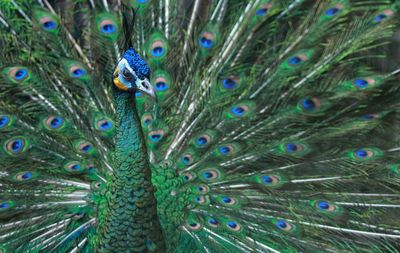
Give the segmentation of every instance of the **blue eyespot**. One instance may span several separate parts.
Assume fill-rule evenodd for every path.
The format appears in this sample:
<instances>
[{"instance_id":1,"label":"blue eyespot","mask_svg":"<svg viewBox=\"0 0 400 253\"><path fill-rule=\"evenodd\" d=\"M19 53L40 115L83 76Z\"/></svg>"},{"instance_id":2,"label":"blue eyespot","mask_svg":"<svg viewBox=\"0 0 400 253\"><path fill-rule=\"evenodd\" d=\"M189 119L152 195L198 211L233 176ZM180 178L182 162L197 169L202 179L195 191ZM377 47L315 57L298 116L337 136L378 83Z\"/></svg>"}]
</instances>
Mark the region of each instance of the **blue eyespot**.
<instances>
[{"instance_id":1,"label":"blue eyespot","mask_svg":"<svg viewBox=\"0 0 400 253\"><path fill-rule=\"evenodd\" d=\"M189 156L183 156L182 159L181 159L184 164L189 164L190 162L191 161Z\"/></svg>"},{"instance_id":2,"label":"blue eyespot","mask_svg":"<svg viewBox=\"0 0 400 253\"><path fill-rule=\"evenodd\" d=\"M232 201L233 200L229 197L223 197L222 200L224 203L231 203Z\"/></svg>"},{"instance_id":3,"label":"blue eyespot","mask_svg":"<svg viewBox=\"0 0 400 253\"><path fill-rule=\"evenodd\" d=\"M147 3L149 1L147 0L135 0L139 3Z\"/></svg>"},{"instance_id":4,"label":"blue eyespot","mask_svg":"<svg viewBox=\"0 0 400 253\"><path fill-rule=\"evenodd\" d=\"M227 78L223 80L223 84L224 88L228 89L232 89L236 87L237 83L236 81L230 78Z\"/></svg>"},{"instance_id":5,"label":"blue eyespot","mask_svg":"<svg viewBox=\"0 0 400 253\"><path fill-rule=\"evenodd\" d=\"M163 82L159 81L161 82L157 82L155 85L157 91L164 91L168 89L169 88L167 83Z\"/></svg>"},{"instance_id":6,"label":"blue eyespot","mask_svg":"<svg viewBox=\"0 0 400 253\"><path fill-rule=\"evenodd\" d=\"M136 93L135 91L135 97L141 97L142 95L142 93L137 91Z\"/></svg>"},{"instance_id":7,"label":"blue eyespot","mask_svg":"<svg viewBox=\"0 0 400 253\"><path fill-rule=\"evenodd\" d=\"M368 152L367 151L363 149L360 149L355 152L355 153L358 158L366 158L368 156Z\"/></svg>"},{"instance_id":8,"label":"blue eyespot","mask_svg":"<svg viewBox=\"0 0 400 253\"><path fill-rule=\"evenodd\" d=\"M327 10L326 10L325 14L328 16L333 16L339 12L341 10L338 8L335 7L331 8Z\"/></svg>"},{"instance_id":9,"label":"blue eyespot","mask_svg":"<svg viewBox=\"0 0 400 253\"><path fill-rule=\"evenodd\" d=\"M329 209L330 206L328 202L322 201L318 203L318 208L322 210L326 210Z\"/></svg>"},{"instance_id":10,"label":"blue eyespot","mask_svg":"<svg viewBox=\"0 0 400 253\"><path fill-rule=\"evenodd\" d=\"M270 176L266 175L262 177L262 181L267 184L269 184L273 182L275 180Z\"/></svg>"},{"instance_id":11,"label":"blue eyespot","mask_svg":"<svg viewBox=\"0 0 400 253\"><path fill-rule=\"evenodd\" d=\"M102 117L104 118L100 118L96 119L96 121L95 126L97 130L107 133L107 132L111 132L111 131L113 128L114 124L112 120L107 117Z\"/></svg>"},{"instance_id":12,"label":"blue eyespot","mask_svg":"<svg viewBox=\"0 0 400 253\"><path fill-rule=\"evenodd\" d=\"M106 23L108 24L103 24L105 25L101 26L101 30L103 33L110 34L115 32L116 30L116 29L115 25L111 23Z\"/></svg>"},{"instance_id":13,"label":"blue eyespot","mask_svg":"<svg viewBox=\"0 0 400 253\"><path fill-rule=\"evenodd\" d=\"M161 136L160 134L154 134L150 136L150 137L152 141L156 141L160 140Z\"/></svg>"},{"instance_id":14,"label":"blue eyespot","mask_svg":"<svg viewBox=\"0 0 400 253\"><path fill-rule=\"evenodd\" d=\"M309 111L313 111L316 107L316 106L313 100L309 99L305 99L302 101L302 105L305 110Z\"/></svg>"},{"instance_id":15,"label":"blue eyespot","mask_svg":"<svg viewBox=\"0 0 400 253\"><path fill-rule=\"evenodd\" d=\"M18 82L19 81L27 77L27 70L23 68L20 69L15 72L15 78Z\"/></svg>"},{"instance_id":16,"label":"blue eyespot","mask_svg":"<svg viewBox=\"0 0 400 253\"><path fill-rule=\"evenodd\" d=\"M80 170L81 169L81 165L79 164L72 164L70 167L70 169L75 170Z\"/></svg>"},{"instance_id":17,"label":"blue eyespot","mask_svg":"<svg viewBox=\"0 0 400 253\"><path fill-rule=\"evenodd\" d=\"M159 57L163 55L165 50L164 49L163 47L159 46L158 47L154 47L151 51L151 54L156 57Z\"/></svg>"},{"instance_id":18,"label":"blue eyespot","mask_svg":"<svg viewBox=\"0 0 400 253\"><path fill-rule=\"evenodd\" d=\"M149 140L154 143L159 142L163 137L165 133L163 133L165 132L161 129L158 130L149 132L148 135Z\"/></svg>"},{"instance_id":19,"label":"blue eyespot","mask_svg":"<svg viewBox=\"0 0 400 253\"><path fill-rule=\"evenodd\" d=\"M60 127L63 123L63 119L60 117L56 117L50 121L50 125L52 128L56 128Z\"/></svg>"},{"instance_id":20,"label":"blue eyespot","mask_svg":"<svg viewBox=\"0 0 400 253\"><path fill-rule=\"evenodd\" d=\"M287 227L288 225L286 224L288 223L283 220L279 220L276 224L276 225L279 229L283 229Z\"/></svg>"},{"instance_id":21,"label":"blue eyespot","mask_svg":"<svg viewBox=\"0 0 400 253\"><path fill-rule=\"evenodd\" d=\"M219 149L220 152L225 155L226 153L227 155L230 151L230 148L226 146L221 146Z\"/></svg>"},{"instance_id":22,"label":"blue eyespot","mask_svg":"<svg viewBox=\"0 0 400 253\"><path fill-rule=\"evenodd\" d=\"M23 174L22 174L21 178L22 176L22 179L26 180L31 178L33 176L32 172L27 172Z\"/></svg>"},{"instance_id":23,"label":"blue eyespot","mask_svg":"<svg viewBox=\"0 0 400 253\"><path fill-rule=\"evenodd\" d=\"M289 143L285 145L286 149L289 153L294 152L298 150L298 146L296 144L292 143Z\"/></svg>"},{"instance_id":24,"label":"blue eyespot","mask_svg":"<svg viewBox=\"0 0 400 253\"><path fill-rule=\"evenodd\" d=\"M375 118L375 115L371 114L367 114L360 117L362 120L371 120Z\"/></svg>"},{"instance_id":25,"label":"blue eyespot","mask_svg":"<svg viewBox=\"0 0 400 253\"><path fill-rule=\"evenodd\" d=\"M302 61L302 59L300 57L296 56L289 58L289 63L292 65L296 65L301 63Z\"/></svg>"},{"instance_id":26,"label":"blue eyespot","mask_svg":"<svg viewBox=\"0 0 400 253\"><path fill-rule=\"evenodd\" d=\"M112 127L112 123L108 121L103 122L100 126L100 129L103 130L107 130L111 128Z\"/></svg>"},{"instance_id":27,"label":"blue eyespot","mask_svg":"<svg viewBox=\"0 0 400 253\"><path fill-rule=\"evenodd\" d=\"M255 14L258 16L265 16L272 7L274 5L271 3L265 3L267 4L263 4L257 9Z\"/></svg>"},{"instance_id":28,"label":"blue eyespot","mask_svg":"<svg viewBox=\"0 0 400 253\"><path fill-rule=\"evenodd\" d=\"M237 116L243 116L245 114L246 110L241 106L234 106L231 110L232 113Z\"/></svg>"},{"instance_id":29,"label":"blue eyespot","mask_svg":"<svg viewBox=\"0 0 400 253\"><path fill-rule=\"evenodd\" d=\"M82 142L80 143L78 148L81 153L86 154L92 154L94 152L94 148L93 145L87 142Z\"/></svg>"},{"instance_id":30,"label":"blue eyespot","mask_svg":"<svg viewBox=\"0 0 400 253\"><path fill-rule=\"evenodd\" d=\"M213 40L209 39L205 37L201 37L199 40L200 45L204 48L208 48L206 49L212 48L213 44Z\"/></svg>"},{"instance_id":31,"label":"blue eyespot","mask_svg":"<svg viewBox=\"0 0 400 253\"><path fill-rule=\"evenodd\" d=\"M378 23L379 22L380 22L388 17L386 14L382 13L374 17L373 21Z\"/></svg>"},{"instance_id":32,"label":"blue eyespot","mask_svg":"<svg viewBox=\"0 0 400 253\"><path fill-rule=\"evenodd\" d=\"M256 15L260 16L264 16L268 11L268 9L266 8L261 8L263 9L259 9L256 11Z\"/></svg>"},{"instance_id":33,"label":"blue eyespot","mask_svg":"<svg viewBox=\"0 0 400 253\"><path fill-rule=\"evenodd\" d=\"M144 121L145 125L147 125L151 124L151 119L147 119Z\"/></svg>"},{"instance_id":34,"label":"blue eyespot","mask_svg":"<svg viewBox=\"0 0 400 253\"><path fill-rule=\"evenodd\" d=\"M51 30L56 28L57 27L57 23L51 20L47 21L43 23L43 28L47 30Z\"/></svg>"},{"instance_id":35,"label":"blue eyespot","mask_svg":"<svg viewBox=\"0 0 400 253\"><path fill-rule=\"evenodd\" d=\"M72 72L72 76L75 77L81 77L86 74L86 71L82 69L78 68L76 69Z\"/></svg>"},{"instance_id":36,"label":"blue eyespot","mask_svg":"<svg viewBox=\"0 0 400 253\"><path fill-rule=\"evenodd\" d=\"M211 218L207 221L212 225L218 225L218 220L214 218Z\"/></svg>"},{"instance_id":37,"label":"blue eyespot","mask_svg":"<svg viewBox=\"0 0 400 253\"><path fill-rule=\"evenodd\" d=\"M356 79L354 82L355 85L360 88L364 88L368 86L368 84L369 84L367 80L361 79Z\"/></svg>"},{"instance_id":38,"label":"blue eyespot","mask_svg":"<svg viewBox=\"0 0 400 253\"><path fill-rule=\"evenodd\" d=\"M229 227L234 229L238 227L236 226L238 226L236 222L233 221L229 221L227 224Z\"/></svg>"},{"instance_id":39,"label":"blue eyespot","mask_svg":"<svg viewBox=\"0 0 400 253\"><path fill-rule=\"evenodd\" d=\"M207 142L207 138L203 137L199 137L196 142L198 145L203 145L207 144L208 140Z\"/></svg>"},{"instance_id":40,"label":"blue eyespot","mask_svg":"<svg viewBox=\"0 0 400 253\"><path fill-rule=\"evenodd\" d=\"M8 116L4 115L0 115L0 129L5 127L6 126L7 126L10 121L10 118Z\"/></svg>"},{"instance_id":41,"label":"blue eyespot","mask_svg":"<svg viewBox=\"0 0 400 253\"><path fill-rule=\"evenodd\" d=\"M16 141L15 139L11 145L12 152L17 153L22 149L24 144L23 140L19 139L16 139Z\"/></svg>"},{"instance_id":42,"label":"blue eyespot","mask_svg":"<svg viewBox=\"0 0 400 253\"><path fill-rule=\"evenodd\" d=\"M203 173L204 177L207 179L209 179L213 177L213 174L210 172L207 171Z\"/></svg>"},{"instance_id":43,"label":"blue eyespot","mask_svg":"<svg viewBox=\"0 0 400 253\"><path fill-rule=\"evenodd\" d=\"M90 151L92 148L92 146L90 145L86 145L82 147L82 151L86 153Z\"/></svg>"},{"instance_id":44,"label":"blue eyespot","mask_svg":"<svg viewBox=\"0 0 400 253\"><path fill-rule=\"evenodd\" d=\"M0 209L6 209L10 207L10 204L7 202L3 202L1 203L0 204Z\"/></svg>"},{"instance_id":45,"label":"blue eyespot","mask_svg":"<svg viewBox=\"0 0 400 253\"><path fill-rule=\"evenodd\" d=\"M29 145L29 142L25 138L21 136L22 137L15 137L8 140L4 145L4 150L10 155L15 156L13 155L18 155L26 151Z\"/></svg>"}]
</instances>

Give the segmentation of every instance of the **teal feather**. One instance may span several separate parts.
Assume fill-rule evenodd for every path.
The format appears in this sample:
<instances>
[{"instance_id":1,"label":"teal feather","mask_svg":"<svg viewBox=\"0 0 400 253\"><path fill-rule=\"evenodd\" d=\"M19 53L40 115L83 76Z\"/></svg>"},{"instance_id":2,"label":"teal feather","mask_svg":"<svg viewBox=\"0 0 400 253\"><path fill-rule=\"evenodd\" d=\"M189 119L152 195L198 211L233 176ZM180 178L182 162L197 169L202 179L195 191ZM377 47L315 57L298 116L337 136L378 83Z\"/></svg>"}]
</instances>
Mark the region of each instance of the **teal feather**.
<instances>
[{"instance_id":1,"label":"teal feather","mask_svg":"<svg viewBox=\"0 0 400 253\"><path fill-rule=\"evenodd\" d=\"M347 0L311 1L306 0L202 1L153 0L103 1L3 0L0 6L0 252L320 252L397 252L400 247L398 225L400 187L399 142L399 68L388 62L394 56L387 53L394 31L398 28L400 5L394 0L377 1ZM378 66L382 58L387 62L385 68Z\"/></svg>"}]
</instances>

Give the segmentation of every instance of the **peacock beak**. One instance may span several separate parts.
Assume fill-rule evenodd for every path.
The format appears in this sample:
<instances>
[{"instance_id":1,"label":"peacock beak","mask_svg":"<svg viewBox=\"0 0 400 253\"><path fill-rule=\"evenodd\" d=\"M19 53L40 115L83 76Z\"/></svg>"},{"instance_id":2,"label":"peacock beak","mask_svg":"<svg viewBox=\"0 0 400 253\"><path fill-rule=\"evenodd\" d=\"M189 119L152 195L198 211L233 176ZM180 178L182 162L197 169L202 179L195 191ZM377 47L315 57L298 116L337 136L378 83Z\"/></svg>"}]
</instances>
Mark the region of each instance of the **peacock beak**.
<instances>
[{"instance_id":1,"label":"peacock beak","mask_svg":"<svg viewBox=\"0 0 400 253\"><path fill-rule=\"evenodd\" d=\"M156 93L153 87L150 83L148 79L146 78L142 80L138 79L136 79L136 85L135 85L137 90L144 93L148 95L157 101L157 98Z\"/></svg>"}]
</instances>

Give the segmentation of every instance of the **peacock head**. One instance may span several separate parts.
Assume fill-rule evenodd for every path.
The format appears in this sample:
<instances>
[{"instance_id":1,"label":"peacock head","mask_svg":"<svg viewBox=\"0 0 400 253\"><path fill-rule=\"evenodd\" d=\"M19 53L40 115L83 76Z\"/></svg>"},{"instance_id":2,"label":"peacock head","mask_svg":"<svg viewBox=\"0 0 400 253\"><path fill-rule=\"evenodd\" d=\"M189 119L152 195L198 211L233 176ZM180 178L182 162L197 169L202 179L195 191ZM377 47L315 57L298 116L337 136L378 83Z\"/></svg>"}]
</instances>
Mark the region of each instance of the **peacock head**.
<instances>
[{"instance_id":1,"label":"peacock head","mask_svg":"<svg viewBox=\"0 0 400 253\"><path fill-rule=\"evenodd\" d=\"M147 64L132 47L124 53L122 58L119 62L114 72L114 76L113 81L116 87L121 90L126 91L139 91L144 93L156 99L156 94L152 85L151 85L149 80L150 76L150 69Z\"/></svg>"}]
</instances>

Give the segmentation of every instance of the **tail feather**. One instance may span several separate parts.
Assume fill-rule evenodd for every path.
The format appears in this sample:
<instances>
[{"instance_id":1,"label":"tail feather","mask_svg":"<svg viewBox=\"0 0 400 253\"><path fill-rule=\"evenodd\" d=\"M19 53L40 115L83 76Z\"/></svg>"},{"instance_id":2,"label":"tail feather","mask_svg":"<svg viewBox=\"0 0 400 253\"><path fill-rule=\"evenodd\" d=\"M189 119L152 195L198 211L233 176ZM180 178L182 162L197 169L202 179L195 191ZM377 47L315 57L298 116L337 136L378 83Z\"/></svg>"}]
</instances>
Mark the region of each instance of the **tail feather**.
<instances>
[{"instance_id":1,"label":"tail feather","mask_svg":"<svg viewBox=\"0 0 400 253\"><path fill-rule=\"evenodd\" d=\"M369 252L396 252L400 235L397 216L399 193L398 141L393 133L398 131L399 90L396 84L398 71L383 74L368 62L382 55L379 49L393 33L399 6L395 1L273 1L269 0L237 1L131 1L127 3L119 1L64 1L60 3L44 0L30 6L31 1L6 1L0 3L1 51L0 121L2 170L0 174L0 248L12 252L90 252L97 242L96 227L104 215L107 199L105 188L113 171L111 153L114 149L115 124L113 120L112 72L126 47L132 46L146 58L152 70L152 80L159 100L156 105L142 93L136 92L136 104L148 147L159 217L170 252ZM148 240L148 251L157 251L155 244ZM135 11L136 21L130 24L131 8Z\"/></svg>"}]
</instances>

